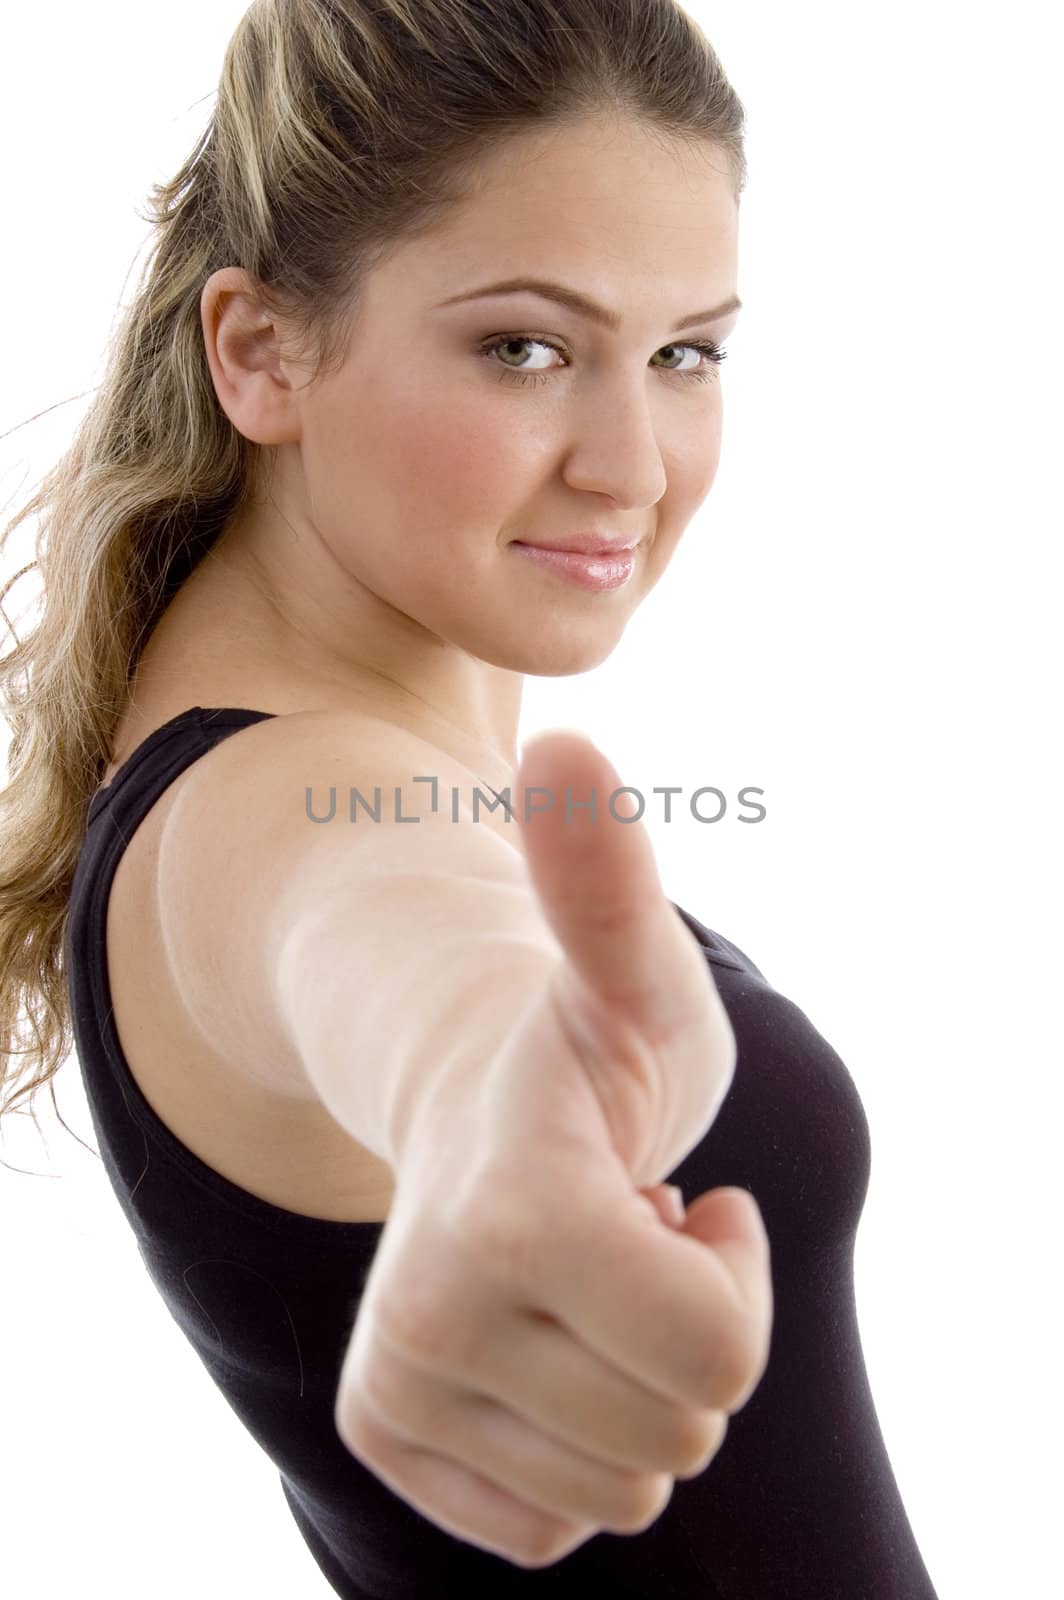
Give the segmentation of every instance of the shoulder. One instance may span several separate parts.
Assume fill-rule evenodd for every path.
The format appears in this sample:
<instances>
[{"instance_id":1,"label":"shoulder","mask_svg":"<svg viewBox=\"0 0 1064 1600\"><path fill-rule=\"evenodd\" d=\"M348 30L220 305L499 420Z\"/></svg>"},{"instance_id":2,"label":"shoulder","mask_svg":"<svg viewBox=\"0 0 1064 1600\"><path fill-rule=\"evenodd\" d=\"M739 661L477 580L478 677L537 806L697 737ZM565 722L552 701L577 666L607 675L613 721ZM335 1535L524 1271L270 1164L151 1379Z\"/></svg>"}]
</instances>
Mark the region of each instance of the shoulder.
<instances>
[{"instance_id":1,"label":"shoulder","mask_svg":"<svg viewBox=\"0 0 1064 1600\"><path fill-rule=\"evenodd\" d=\"M255 723L226 736L188 770L190 777L208 773L207 781L215 783L229 779L244 769L274 771L280 761L286 774L299 771L299 761L312 760L315 769L370 768L376 760L389 774L403 765L433 763L455 780L471 777L467 768L436 742L392 720L360 708L329 708L280 714Z\"/></svg>"},{"instance_id":2,"label":"shoulder","mask_svg":"<svg viewBox=\"0 0 1064 1600\"><path fill-rule=\"evenodd\" d=\"M362 805L401 805L403 812L430 815L452 808L451 790L460 792L462 812L471 810L473 790L481 789L481 806L491 801L491 793L477 775L439 743L389 719L362 709L333 708L280 714L226 733L172 783L165 808L167 828L229 830L238 825L244 837L259 819L267 829L278 814L289 815L294 807L301 816L330 804L347 807L349 790L358 790Z\"/></svg>"},{"instance_id":3,"label":"shoulder","mask_svg":"<svg viewBox=\"0 0 1064 1600\"><path fill-rule=\"evenodd\" d=\"M530 895L515 825L452 826L480 820L469 796L476 785L465 767L433 742L374 714L344 710L290 713L253 723L229 735L190 766L160 829L151 890L170 982L189 1019L209 1019L212 1046L231 1064L257 1059L281 1077L295 1072L278 978L285 952L297 939L342 929L346 961L371 992L394 966L394 952L427 927L465 926L476 903L518 907L517 888ZM351 814L349 787L371 808L379 798L379 815ZM463 794L457 819L444 787L452 785Z\"/></svg>"},{"instance_id":4,"label":"shoulder","mask_svg":"<svg viewBox=\"0 0 1064 1600\"><path fill-rule=\"evenodd\" d=\"M496 874L509 867L510 850L500 869L497 857L501 849L484 829L443 827L451 808L438 786L470 787L468 771L440 747L403 727L360 709L282 713L231 732L190 765L171 787L173 797L161 821L151 873L151 906L159 928L170 982L190 1017L211 1019L211 1043L230 1061L281 1058L282 1044L275 1002L277 957L293 927L313 920L340 897L355 906L383 873L431 872L447 864L465 872L488 857ZM369 807L380 790L380 825L349 826L348 788L358 790ZM418 829L392 827L397 788L401 795L401 818L436 824ZM336 827L314 827L313 821L335 820Z\"/></svg>"}]
</instances>

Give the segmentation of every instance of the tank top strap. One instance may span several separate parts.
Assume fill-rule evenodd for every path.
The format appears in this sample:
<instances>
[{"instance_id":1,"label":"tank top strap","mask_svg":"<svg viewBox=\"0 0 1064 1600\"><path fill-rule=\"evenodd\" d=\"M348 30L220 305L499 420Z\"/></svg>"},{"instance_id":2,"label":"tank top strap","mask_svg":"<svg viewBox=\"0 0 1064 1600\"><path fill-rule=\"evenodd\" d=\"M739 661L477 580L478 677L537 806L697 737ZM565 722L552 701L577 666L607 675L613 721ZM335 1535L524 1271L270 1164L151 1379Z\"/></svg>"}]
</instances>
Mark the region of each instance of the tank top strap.
<instances>
[{"instance_id":1,"label":"tank top strap","mask_svg":"<svg viewBox=\"0 0 1064 1600\"><path fill-rule=\"evenodd\" d=\"M269 719L277 714L246 708L227 707L209 708L193 706L178 714L155 730L137 746L108 783L97 789L89 805L87 824L89 828L102 813L120 799L125 807L150 794L149 806L181 772L227 736L258 721Z\"/></svg>"}]
</instances>

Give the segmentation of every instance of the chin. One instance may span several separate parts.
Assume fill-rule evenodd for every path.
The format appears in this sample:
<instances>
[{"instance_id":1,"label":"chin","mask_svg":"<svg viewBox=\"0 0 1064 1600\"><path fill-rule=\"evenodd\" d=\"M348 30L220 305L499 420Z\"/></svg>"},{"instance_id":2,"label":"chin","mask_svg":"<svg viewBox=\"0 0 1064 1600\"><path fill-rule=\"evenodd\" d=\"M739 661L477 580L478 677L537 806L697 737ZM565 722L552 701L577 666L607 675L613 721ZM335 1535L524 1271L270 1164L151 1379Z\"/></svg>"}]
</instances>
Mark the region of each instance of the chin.
<instances>
[{"instance_id":1,"label":"chin","mask_svg":"<svg viewBox=\"0 0 1064 1600\"><path fill-rule=\"evenodd\" d=\"M623 637L620 631L609 636L589 629L581 635L573 633L565 639L544 639L541 631L538 637L531 630L528 637L510 637L502 643L498 651L484 658L505 669L525 675L550 678L571 676L591 671L609 658Z\"/></svg>"},{"instance_id":2,"label":"chin","mask_svg":"<svg viewBox=\"0 0 1064 1600\"><path fill-rule=\"evenodd\" d=\"M542 661L538 667L528 668L529 672L544 677L559 677L576 675L590 671L599 666L611 656L620 640L613 640L607 646L596 651L585 649L571 652L567 659L557 658L549 662Z\"/></svg>"}]
</instances>

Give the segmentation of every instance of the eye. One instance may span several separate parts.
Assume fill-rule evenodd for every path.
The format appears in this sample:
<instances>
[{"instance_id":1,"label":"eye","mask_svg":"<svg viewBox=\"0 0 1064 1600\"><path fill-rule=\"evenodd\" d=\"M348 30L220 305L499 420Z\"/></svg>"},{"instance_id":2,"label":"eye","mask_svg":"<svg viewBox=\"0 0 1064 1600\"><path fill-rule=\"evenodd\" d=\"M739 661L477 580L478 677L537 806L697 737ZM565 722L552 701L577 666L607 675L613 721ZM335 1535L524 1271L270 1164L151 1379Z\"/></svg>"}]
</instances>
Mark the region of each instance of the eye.
<instances>
[{"instance_id":1,"label":"eye","mask_svg":"<svg viewBox=\"0 0 1064 1600\"><path fill-rule=\"evenodd\" d=\"M676 372L678 377L704 383L713 377L717 366L727 357L726 348L711 341L666 344L657 353L693 350L701 356L702 360L696 369L686 372ZM507 334L493 338L480 346L480 355L501 365L496 354L506 346L537 345L565 354L561 346L551 340L539 336ZM502 382L541 383L549 380L549 372L525 372L515 369L507 369L498 374ZM675 369L665 368L670 372Z\"/></svg>"}]
</instances>

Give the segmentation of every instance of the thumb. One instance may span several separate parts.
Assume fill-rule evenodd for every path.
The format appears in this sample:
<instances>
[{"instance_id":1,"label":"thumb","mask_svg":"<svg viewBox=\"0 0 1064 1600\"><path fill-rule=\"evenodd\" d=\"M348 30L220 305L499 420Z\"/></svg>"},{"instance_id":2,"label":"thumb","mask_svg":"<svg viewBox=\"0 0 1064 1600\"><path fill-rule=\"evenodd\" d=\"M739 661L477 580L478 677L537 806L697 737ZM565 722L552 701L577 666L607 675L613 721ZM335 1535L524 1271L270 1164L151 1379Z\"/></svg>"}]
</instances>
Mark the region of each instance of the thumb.
<instances>
[{"instance_id":1,"label":"thumb","mask_svg":"<svg viewBox=\"0 0 1064 1600\"><path fill-rule=\"evenodd\" d=\"M587 737L574 729L540 731L525 743L516 777L517 805L528 872L543 911L568 960L568 967L608 1018L633 1022L649 1034L666 1036L707 1005L707 973L701 952L663 891L650 837L636 813L634 796L617 793L626 786L614 767Z\"/></svg>"},{"instance_id":2,"label":"thumb","mask_svg":"<svg viewBox=\"0 0 1064 1600\"><path fill-rule=\"evenodd\" d=\"M680 1232L713 1249L724 1262L734 1282L742 1302L750 1312L756 1326L771 1332L774 1309L771 1273L768 1269L771 1259L771 1247L758 1204L750 1192L739 1187L723 1187L704 1192L689 1205ZM769 1337L765 1338L764 1359L758 1372L749 1380L741 1397L729 1410L736 1409L747 1401L760 1381L767 1365Z\"/></svg>"}]
</instances>

